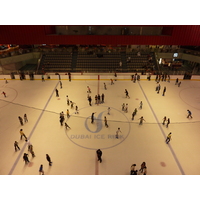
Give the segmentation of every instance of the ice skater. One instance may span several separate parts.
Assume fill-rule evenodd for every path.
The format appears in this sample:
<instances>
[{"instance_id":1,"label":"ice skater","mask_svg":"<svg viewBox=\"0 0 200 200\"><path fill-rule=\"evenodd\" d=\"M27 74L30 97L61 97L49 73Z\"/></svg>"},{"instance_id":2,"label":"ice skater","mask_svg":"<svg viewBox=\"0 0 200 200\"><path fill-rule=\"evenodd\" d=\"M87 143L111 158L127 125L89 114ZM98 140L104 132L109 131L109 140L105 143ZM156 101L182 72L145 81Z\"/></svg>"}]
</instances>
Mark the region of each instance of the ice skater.
<instances>
[{"instance_id":1,"label":"ice skater","mask_svg":"<svg viewBox=\"0 0 200 200\"><path fill-rule=\"evenodd\" d=\"M132 114L132 120L134 120L134 118L137 113L137 109L136 107Z\"/></svg>"},{"instance_id":2,"label":"ice skater","mask_svg":"<svg viewBox=\"0 0 200 200\"><path fill-rule=\"evenodd\" d=\"M23 158L23 160L25 161L25 165L26 164L30 162L28 158L28 154L24 153Z\"/></svg>"},{"instance_id":3,"label":"ice skater","mask_svg":"<svg viewBox=\"0 0 200 200\"><path fill-rule=\"evenodd\" d=\"M79 114L78 106L76 106L75 109L75 114Z\"/></svg>"},{"instance_id":4,"label":"ice skater","mask_svg":"<svg viewBox=\"0 0 200 200\"><path fill-rule=\"evenodd\" d=\"M99 160L101 164L102 161L102 157L101 159L102 155L102 152L99 148L96 152L98 160L98 162Z\"/></svg>"},{"instance_id":5,"label":"ice skater","mask_svg":"<svg viewBox=\"0 0 200 200\"><path fill-rule=\"evenodd\" d=\"M166 126L168 129L168 127L170 123L170 118L169 119L168 117Z\"/></svg>"},{"instance_id":6,"label":"ice skater","mask_svg":"<svg viewBox=\"0 0 200 200\"><path fill-rule=\"evenodd\" d=\"M180 87L181 83L180 81L178 84L178 87Z\"/></svg>"},{"instance_id":7,"label":"ice skater","mask_svg":"<svg viewBox=\"0 0 200 200\"><path fill-rule=\"evenodd\" d=\"M122 133L119 127L118 130L116 132L116 139L118 139L119 135L119 133Z\"/></svg>"},{"instance_id":8,"label":"ice skater","mask_svg":"<svg viewBox=\"0 0 200 200\"><path fill-rule=\"evenodd\" d=\"M143 118L143 115L140 119L139 117L140 123L139 121L139 125L142 125L144 123L142 122L146 120Z\"/></svg>"},{"instance_id":9,"label":"ice skater","mask_svg":"<svg viewBox=\"0 0 200 200\"><path fill-rule=\"evenodd\" d=\"M6 93L3 91L1 94L5 95L3 96L6 97Z\"/></svg>"},{"instance_id":10,"label":"ice skater","mask_svg":"<svg viewBox=\"0 0 200 200\"><path fill-rule=\"evenodd\" d=\"M167 145L169 143L171 139L171 134L173 133L170 132L167 137L166 140Z\"/></svg>"},{"instance_id":11,"label":"ice skater","mask_svg":"<svg viewBox=\"0 0 200 200\"><path fill-rule=\"evenodd\" d=\"M45 82L44 77L44 75L42 75L42 82Z\"/></svg>"},{"instance_id":12,"label":"ice skater","mask_svg":"<svg viewBox=\"0 0 200 200\"><path fill-rule=\"evenodd\" d=\"M28 151L29 151L33 150L33 146L31 142L29 141L31 140L26 140L28 139L25 140L27 145L28 145Z\"/></svg>"},{"instance_id":13,"label":"ice skater","mask_svg":"<svg viewBox=\"0 0 200 200\"><path fill-rule=\"evenodd\" d=\"M160 84L159 84L157 89L157 93L158 95L161 88Z\"/></svg>"},{"instance_id":14,"label":"ice skater","mask_svg":"<svg viewBox=\"0 0 200 200\"><path fill-rule=\"evenodd\" d=\"M99 103L98 102L98 97L99 96L95 95L95 104Z\"/></svg>"},{"instance_id":15,"label":"ice skater","mask_svg":"<svg viewBox=\"0 0 200 200\"><path fill-rule=\"evenodd\" d=\"M74 107L75 102L74 104L74 102L70 101L71 107L72 110Z\"/></svg>"},{"instance_id":16,"label":"ice skater","mask_svg":"<svg viewBox=\"0 0 200 200\"><path fill-rule=\"evenodd\" d=\"M56 93L56 97L59 97L59 93L57 89L55 89Z\"/></svg>"},{"instance_id":17,"label":"ice skater","mask_svg":"<svg viewBox=\"0 0 200 200\"><path fill-rule=\"evenodd\" d=\"M178 84L179 80L177 77L175 84L176 86Z\"/></svg>"},{"instance_id":18,"label":"ice skater","mask_svg":"<svg viewBox=\"0 0 200 200\"><path fill-rule=\"evenodd\" d=\"M27 138L23 131L23 129L20 129L20 136L21 134L20 138L22 141L22 137L24 137L26 141L27 139Z\"/></svg>"},{"instance_id":19,"label":"ice skater","mask_svg":"<svg viewBox=\"0 0 200 200\"><path fill-rule=\"evenodd\" d=\"M166 91L166 87L164 87L162 96L164 96Z\"/></svg>"},{"instance_id":20,"label":"ice skater","mask_svg":"<svg viewBox=\"0 0 200 200\"><path fill-rule=\"evenodd\" d=\"M68 97L68 94L66 97L68 107L70 105L70 101Z\"/></svg>"},{"instance_id":21,"label":"ice skater","mask_svg":"<svg viewBox=\"0 0 200 200\"><path fill-rule=\"evenodd\" d=\"M131 167L130 171L130 175L137 175L138 170L135 170L136 164L133 164Z\"/></svg>"},{"instance_id":22,"label":"ice skater","mask_svg":"<svg viewBox=\"0 0 200 200\"><path fill-rule=\"evenodd\" d=\"M124 112L127 113L128 111L128 104L126 104Z\"/></svg>"},{"instance_id":23,"label":"ice skater","mask_svg":"<svg viewBox=\"0 0 200 200\"><path fill-rule=\"evenodd\" d=\"M141 167L139 171L140 171L142 174L145 167L146 167L146 163L144 161L141 165Z\"/></svg>"},{"instance_id":24,"label":"ice skater","mask_svg":"<svg viewBox=\"0 0 200 200\"><path fill-rule=\"evenodd\" d=\"M167 120L166 116L164 116L163 121L163 123L161 124L165 125L165 121Z\"/></svg>"},{"instance_id":25,"label":"ice skater","mask_svg":"<svg viewBox=\"0 0 200 200\"><path fill-rule=\"evenodd\" d=\"M108 107L107 114L110 115L110 109L111 111L110 107Z\"/></svg>"},{"instance_id":26,"label":"ice skater","mask_svg":"<svg viewBox=\"0 0 200 200\"><path fill-rule=\"evenodd\" d=\"M19 148L18 143L16 140L14 143L15 151L20 150L20 146Z\"/></svg>"},{"instance_id":27,"label":"ice skater","mask_svg":"<svg viewBox=\"0 0 200 200\"><path fill-rule=\"evenodd\" d=\"M87 93L91 93L91 90L89 86L87 86Z\"/></svg>"},{"instance_id":28,"label":"ice skater","mask_svg":"<svg viewBox=\"0 0 200 200\"><path fill-rule=\"evenodd\" d=\"M107 87L105 83L104 84L104 89L107 90Z\"/></svg>"},{"instance_id":29,"label":"ice skater","mask_svg":"<svg viewBox=\"0 0 200 200\"><path fill-rule=\"evenodd\" d=\"M122 106L122 111L126 110L125 109L125 103L123 103Z\"/></svg>"},{"instance_id":30,"label":"ice skater","mask_svg":"<svg viewBox=\"0 0 200 200\"><path fill-rule=\"evenodd\" d=\"M96 113L92 113L91 118L91 123L94 123L94 114Z\"/></svg>"},{"instance_id":31,"label":"ice skater","mask_svg":"<svg viewBox=\"0 0 200 200\"><path fill-rule=\"evenodd\" d=\"M66 115L67 113L67 118L71 117L70 116L69 111L67 108Z\"/></svg>"},{"instance_id":32,"label":"ice skater","mask_svg":"<svg viewBox=\"0 0 200 200\"><path fill-rule=\"evenodd\" d=\"M4 78L5 82L6 85L8 82L6 78Z\"/></svg>"},{"instance_id":33,"label":"ice skater","mask_svg":"<svg viewBox=\"0 0 200 200\"><path fill-rule=\"evenodd\" d=\"M138 108L142 109L143 105L143 104L142 100L140 103L140 107Z\"/></svg>"},{"instance_id":34,"label":"ice skater","mask_svg":"<svg viewBox=\"0 0 200 200\"><path fill-rule=\"evenodd\" d=\"M40 176L41 174L44 175L43 165L40 165L39 172Z\"/></svg>"},{"instance_id":35,"label":"ice skater","mask_svg":"<svg viewBox=\"0 0 200 200\"><path fill-rule=\"evenodd\" d=\"M110 79L111 83L112 86L114 84L113 79Z\"/></svg>"},{"instance_id":36,"label":"ice skater","mask_svg":"<svg viewBox=\"0 0 200 200\"><path fill-rule=\"evenodd\" d=\"M28 122L27 116L28 115L24 114L24 121L25 123Z\"/></svg>"},{"instance_id":37,"label":"ice skater","mask_svg":"<svg viewBox=\"0 0 200 200\"><path fill-rule=\"evenodd\" d=\"M101 103L104 103L104 98L105 96L102 92L101 99Z\"/></svg>"},{"instance_id":38,"label":"ice skater","mask_svg":"<svg viewBox=\"0 0 200 200\"><path fill-rule=\"evenodd\" d=\"M67 128L70 128L71 129L67 123L65 121L65 127L67 131Z\"/></svg>"},{"instance_id":39,"label":"ice skater","mask_svg":"<svg viewBox=\"0 0 200 200\"><path fill-rule=\"evenodd\" d=\"M19 120L21 125L23 126L23 120L19 115L18 118Z\"/></svg>"},{"instance_id":40,"label":"ice skater","mask_svg":"<svg viewBox=\"0 0 200 200\"><path fill-rule=\"evenodd\" d=\"M192 115L191 111L189 110L187 110L188 114L187 118L190 118L188 117L193 118Z\"/></svg>"},{"instance_id":41,"label":"ice skater","mask_svg":"<svg viewBox=\"0 0 200 200\"><path fill-rule=\"evenodd\" d=\"M49 163L49 166L52 166L52 162L50 157L47 153L46 155L46 158Z\"/></svg>"},{"instance_id":42,"label":"ice skater","mask_svg":"<svg viewBox=\"0 0 200 200\"><path fill-rule=\"evenodd\" d=\"M92 103L92 99L91 96L88 96L89 105L92 106L91 101Z\"/></svg>"},{"instance_id":43,"label":"ice skater","mask_svg":"<svg viewBox=\"0 0 200 200\"><path fill-rule=\"evenodd\" d=\"M107 119L105 115L104 117L104 121L106 128L108 128Z\"/></svg>"},{"instance_id":44,"label":"ice skater","mask_svg":"<svg viewBox=\"0 0 200 200\"><path fill-rule=\"evenodd\" d=\"M63 82L59 81L60 85L60 89L62 89L62 83Z\"/></svg>"},{"instance_id":45,"label":"ice skater","mask_svg":"<svg viewBox=\"0 0 200 200\"><path fill-rule=\"evenodd\" d=\"M126 98L130 98L129 94L126 88L125 90Z\"/></svg>"}]
</instances>

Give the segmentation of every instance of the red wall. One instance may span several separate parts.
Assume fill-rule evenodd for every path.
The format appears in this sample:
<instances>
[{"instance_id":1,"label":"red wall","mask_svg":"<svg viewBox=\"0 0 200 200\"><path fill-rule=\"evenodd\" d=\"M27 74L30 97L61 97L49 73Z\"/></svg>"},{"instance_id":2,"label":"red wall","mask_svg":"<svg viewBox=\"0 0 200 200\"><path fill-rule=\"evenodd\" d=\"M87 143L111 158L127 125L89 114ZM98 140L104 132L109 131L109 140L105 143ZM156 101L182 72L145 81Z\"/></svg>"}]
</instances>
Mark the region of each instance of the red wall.
<instances>
[{"instance_id":1,"label":"red wall","mask_svg":"<svg viewBox=\"0 0 200 200\"><path fill-rule=\"evenodd\" d=\"M200 25L172 25L173 29L171 36L114 36L107 36L109 35L104 36L86 35L77 36L55 35L47 35L55 32L55 28L53 25L49 26L39 25L0 25L0 44L70 44L68 45L77 44L91 44L91 45L95 44L118 45L126 45L130 44L141 45L181 45L196 46L200 46Z\"/></svg>"}]
</instances>

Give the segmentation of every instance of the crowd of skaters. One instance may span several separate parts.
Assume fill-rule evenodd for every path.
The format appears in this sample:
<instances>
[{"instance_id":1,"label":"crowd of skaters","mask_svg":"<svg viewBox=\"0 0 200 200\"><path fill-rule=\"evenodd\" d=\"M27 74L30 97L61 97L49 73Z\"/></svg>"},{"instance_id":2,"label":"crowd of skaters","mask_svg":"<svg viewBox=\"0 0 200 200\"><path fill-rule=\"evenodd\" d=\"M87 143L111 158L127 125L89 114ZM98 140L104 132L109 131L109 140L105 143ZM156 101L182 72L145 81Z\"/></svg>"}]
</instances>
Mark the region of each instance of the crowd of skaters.
<instances>
[{"instance_id":1,"label":"crowd of skaters","mask_svg":"<svg viewBox=\"0 0 200 200\"><path fill-rule=\"evenodd\" d=\"M33 146L27 138L23 131L23 129L20 129L21 141L23 136L28 146L28 150L32 155L32 157L36 157L33 150ZM104 94L100 95L95 95L95 104L104 103ZM159 81L166 81L167 76L161 76L163 77L158 76L158 78L156 78L157 83L159 84L156 88L157 93L159 93L160 87ZM146 175L147 171L146 165L144 161L141 165L141 169L139 171L145 175ZM91 102L92 100L90 95L91 91L90 87L88 85L87 87L88 99L90 107L92 105ZM98 161L102 162L102 152L99 148L96 152L97 154ZM135 170L136 164L131 165L131 170L130 174L133 175L137 175L137 170ZM167 128L170 123L170 119L165 116L163 119L163 123L162 123L164 126L167 121L166 126ZM60 122L62 126L64 121L65 120L63 110L60 114ZM127 112L128 112L128 104L123 103L122 107L122 111ZM70 101L68 95L67 96L67 105L71 105L71 109L73 109L74 102ZM23 160L24 158L25 163L29 163L28 154L24 152ZM15 151L21 150L20 149L20 148L17 141L14 142ZM171 132L167 135L166 142L167 144L171 141ZM49 163L51 167L52 163L50 156L46 153L46 158ZM43 165L40 165L40 166L39 170L40 174L44 175ZM132 114L132 120L134 120L134 118L137 113L137 109L136 107ZM190 110L187 110L188 114L187 118L192 118L192 114ZM177 84L179 88L181 84L177 77L175 84L176 86ZM121 133L120 127L116 132L116 136L117 140L120 132ZM144 120L143 116L139 118L140 122L140 126L145 120ZM91 123L95 122L94 121L94 116L95 112L93 112L91 118ZM24 114L24 123L28 122L27 116L28 115ZM126 98L130 98L130 97L126 88L125 90ZM105 126L108 127L106 115L104 118ZM19 115L19 120L21 125L23 125L23 120ZM77 105L75 109L76 110L75 114L79 114ZM143 104L141 100L139 108L142 109ZM66 129L71 127L65 122L65 125ZM163 93L163 97L166 91L166 87L164 87ZM57 88L56 91L56 96L59 97L59 94ZM68 108L67 111L67 117L70 117ZM111 85L114 84L113 79L109 79L111 80ZM108 107L108 114L110 114L110 107ZM170 77L168 74L168 82L170 82ZM60 80L60 88L62 88L62 83ZM104 89L107 89L105 82L104 84ZM133 75L133 79L134 81L134 77Z\"/></svg>"}]
</instances>

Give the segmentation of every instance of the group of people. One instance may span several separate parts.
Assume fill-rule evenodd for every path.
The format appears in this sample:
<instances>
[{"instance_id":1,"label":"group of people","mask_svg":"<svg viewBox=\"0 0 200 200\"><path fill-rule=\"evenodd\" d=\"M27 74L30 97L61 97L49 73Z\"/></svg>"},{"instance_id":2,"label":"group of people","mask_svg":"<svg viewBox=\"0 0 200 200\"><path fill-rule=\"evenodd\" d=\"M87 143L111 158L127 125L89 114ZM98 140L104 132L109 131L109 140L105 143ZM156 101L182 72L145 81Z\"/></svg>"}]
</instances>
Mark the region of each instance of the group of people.
<instances>
[{"instance_id":1,"label":"group of people","mask_svg":"<svg viewBox=\"0 0 200 200\"><path fill-rule=\"evenodd\" d=\"M130 171L130 175L138 175L138 171L139 172L143 175L146 175L147 173L147 169L145 161L144 163L143 161L139 170L136 170L136 164L131 165Z\"/></svg>"}]
</instances>

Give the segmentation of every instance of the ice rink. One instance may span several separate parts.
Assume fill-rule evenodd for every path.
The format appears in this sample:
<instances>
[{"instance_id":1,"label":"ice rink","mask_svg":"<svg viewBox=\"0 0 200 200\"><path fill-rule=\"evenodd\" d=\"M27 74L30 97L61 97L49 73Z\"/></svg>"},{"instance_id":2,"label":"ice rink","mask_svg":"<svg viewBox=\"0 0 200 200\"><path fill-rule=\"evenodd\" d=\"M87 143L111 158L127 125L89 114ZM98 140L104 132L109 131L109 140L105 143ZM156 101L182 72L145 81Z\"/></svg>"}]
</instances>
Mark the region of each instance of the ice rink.
<instances>
[{"instance_id":1,"label":"ice rink","mask_svg":"<svg viewBox=\"0 0 200 200\"><path fill-rule=\"evenodd\" d=\"M145 78L135 82L135 83L129 79L120 78L111 85L109 78L101 76L92 79L86 78L81 80L77 79L72 76L72 81L62 79L62 89L59 80L36 80L32 81L28 80L8 80L7 85L4 80L0 80L0 139L0 175L39 175L39 166L43 163L45 175L129 175L131 165L135 164L138 171L142 162L146 162L147 170L147 175L198 175L200 166L200 147L199 143L200 139L200 116L199 112L200 108L200 82L196 80L179 80L182 82L180 86L175 85L175 78L170 80L170 82L160 81L161 89L159 94L155 91L157 84L153 75L150 82ZM32 144L36 156L32 158L24 138L20 140L20 129L22 129ZM71 129L67 129L59 123L61 111L65 113L65 120ZM95 104L95 94L105 95L104 103ZM28 120L22 127L17 116L23 117L26 112ZM101 149L103 153L102 158L102 163L97 161L96 150ZM162 122L164 115L172 121L167 128ZM26 164L23 160L23 153L28 153L29 157L30 163ZM66 96L68 95L70 101L75 103L73 108L67 105ZM169 144L165 143L166 137L171 131L172 139ZM49 154L53 163L51 167L46 160L46 154ZM14 141L18 141L20 150L15 152L14 145ZM128 104L128 112L122 111L122 103ZM92 106L89 105L87 98L88 94L92 96ZM136 107L138 111L133 121L132 119L132 113ZM187 118L187 110L191 110L193 118ZM104 116L106 116L108 123L107 129L104 124ZM117 140L115 136L119 127L121 131ZM128 90L130 98L126 98L124 89ZM141 115L145 120L142 125L139 125ZM79 113L75 114L75 106L78 105ZM91 114L94 113L94 123L91 123ZM87 93L87 86L91 87L91 94ZM67 118L66 112L68 108L71 117ZM57 88L60 96L56 97L55 88ZM141 100L144 103L142 109L139 108ZM165 96L162 96L164 86L166 90ZM2 94L3 90L6 94L7 98ZM106 84L107 90L104 89L104 83ZM108 114L108 107L110 107L110 114Z\"/></svg>"}]
</instances>

